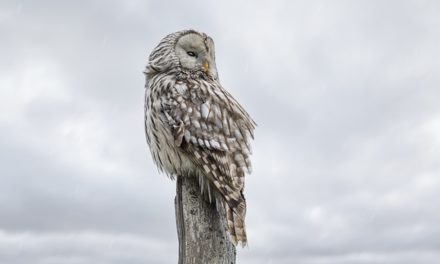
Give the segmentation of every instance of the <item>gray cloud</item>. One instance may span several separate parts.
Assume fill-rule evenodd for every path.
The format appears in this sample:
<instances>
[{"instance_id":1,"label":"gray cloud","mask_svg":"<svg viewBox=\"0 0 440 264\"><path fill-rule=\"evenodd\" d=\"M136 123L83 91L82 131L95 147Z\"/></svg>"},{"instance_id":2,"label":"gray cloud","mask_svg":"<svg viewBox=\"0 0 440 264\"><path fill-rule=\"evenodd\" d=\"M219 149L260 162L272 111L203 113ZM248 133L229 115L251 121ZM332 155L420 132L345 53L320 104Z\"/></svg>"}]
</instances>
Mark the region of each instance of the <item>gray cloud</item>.
<instances>
[{"instance_id":1,"label":"gray cloud","mask_svg":"<svg viewBox=\"0 0 440 264\"><path fill-rule=\"evenodd\" d=\"M334 2L260 1L185 2L121 1L64 2L54 1L13 1L0 3L0 147L0 263L171 263L176 261L177 253L173 202L175 185L154 169L145 141L143 129L143 71L148 54L164 35L185 28L195 28L209 33L216 40L217 64L222 82L249 111L259 125L254 146L254 173L248 177L246 191L249 207L247 219L250 247L238 251L239 263L436 263L440 256L440 211L435 202L440 199L440 162L440 107L439 103L440 35L439 4L434 1L338 1Z\"/></svg>"}]
</instances>

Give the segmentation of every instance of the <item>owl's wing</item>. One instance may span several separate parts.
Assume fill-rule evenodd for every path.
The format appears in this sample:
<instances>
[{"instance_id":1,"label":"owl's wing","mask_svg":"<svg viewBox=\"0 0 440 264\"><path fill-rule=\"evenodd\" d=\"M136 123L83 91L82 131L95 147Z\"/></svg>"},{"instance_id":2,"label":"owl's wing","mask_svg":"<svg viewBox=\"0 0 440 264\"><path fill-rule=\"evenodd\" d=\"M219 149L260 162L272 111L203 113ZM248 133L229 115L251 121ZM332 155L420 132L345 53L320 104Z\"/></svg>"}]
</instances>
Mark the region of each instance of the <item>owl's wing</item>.
<instances>
[{"instance_id":1,"label":"owl's wing","mask_svg":"<svg viewBox=\"0 0 440 264\"><path fill-rule=\"evenodd\" d=\"M214 185L224 197L231 208L236 208L244 198L241 192L244 186L244 175L251 170L250 156L251 152L250 139L253 138L254 122L247 113L229 93L216 82L201 81L177 82L162 102L163 117L171 128L175 140L175 144L187 153L195 163L199 165Z\"/></svg>"}]
</instances>

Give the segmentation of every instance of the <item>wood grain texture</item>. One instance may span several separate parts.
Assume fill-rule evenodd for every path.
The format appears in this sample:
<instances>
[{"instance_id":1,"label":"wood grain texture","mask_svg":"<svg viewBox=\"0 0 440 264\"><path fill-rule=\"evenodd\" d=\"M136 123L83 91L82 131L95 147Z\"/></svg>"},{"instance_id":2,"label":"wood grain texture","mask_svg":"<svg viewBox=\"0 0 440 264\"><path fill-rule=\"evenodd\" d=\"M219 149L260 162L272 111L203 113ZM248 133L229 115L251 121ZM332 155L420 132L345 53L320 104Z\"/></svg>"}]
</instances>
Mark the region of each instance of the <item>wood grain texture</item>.
<instances>
[{"instance_id":1,"label":"wood grain texture","mask_svg":"<svg viewBox=\"0 0 440 264\"><path fill-rule=\"evenodd\" d=\"M217 209L214 203L210 203L201 195L199 185L195 177L177 177L177 194L175 200L176 221L179 243L179 264L236 264L236 251L235 247L228 237L227 228L227 224L222 216L222 211L221 206Z\"/></svg>"}]
</instances>

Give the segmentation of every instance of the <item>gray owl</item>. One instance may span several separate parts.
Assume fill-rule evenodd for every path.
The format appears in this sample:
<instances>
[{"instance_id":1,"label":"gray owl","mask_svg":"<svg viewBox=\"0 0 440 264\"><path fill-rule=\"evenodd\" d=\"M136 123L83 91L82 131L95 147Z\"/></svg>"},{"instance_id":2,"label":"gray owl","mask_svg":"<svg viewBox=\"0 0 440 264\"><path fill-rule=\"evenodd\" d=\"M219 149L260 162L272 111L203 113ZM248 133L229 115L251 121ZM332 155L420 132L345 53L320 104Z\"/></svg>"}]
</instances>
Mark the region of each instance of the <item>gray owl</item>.
<instances>
[{"instance_id":1,"label":"gray owl","mask_svg":"<svg viewBox=\"0 0 440 264\"><path fill-rule=\"evenodd\" d=\"M206 192L210 199L214 196L214 202L221 207L227 221L229 233L234 244L240 243L246 245L247 239L244 221L246 210L246 202L243 194L245 175L251 171L250 155L251 151L250 140L253 136L255 123L243 108L220 84L216 67L214 45L212 38L203 33L192 30L184 30L165 36L151 54L146 69L145 122L146 136L154 161L160 170L165 172L170 178L190 176L198 177L202 194Z\"/></svg>"}]
</instances>

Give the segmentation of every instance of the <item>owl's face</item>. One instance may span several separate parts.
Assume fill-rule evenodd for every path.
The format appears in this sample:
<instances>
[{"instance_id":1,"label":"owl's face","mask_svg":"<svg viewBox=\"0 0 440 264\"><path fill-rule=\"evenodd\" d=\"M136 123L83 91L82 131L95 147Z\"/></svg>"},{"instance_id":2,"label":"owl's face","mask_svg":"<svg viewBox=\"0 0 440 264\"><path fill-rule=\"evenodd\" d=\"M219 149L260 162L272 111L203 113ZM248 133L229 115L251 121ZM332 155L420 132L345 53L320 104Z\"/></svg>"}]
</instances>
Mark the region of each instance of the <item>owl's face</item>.
<instances>
[{"instance_id":1,"label":"owl's face","mask_svg":"<svg viewBox=\"0 0 440 264\"><path fill-rule=\"evenodd\" d=\"M209 75L215 79L217 79L217 71L215 61L215 56L214 45L213 41L210 37L204 36L194 33L190 33L182 36L177 40L175 48L175 52L180 62L181 67L186 70L193 72L201 71Z\"/></svg>"}]
</instances>

